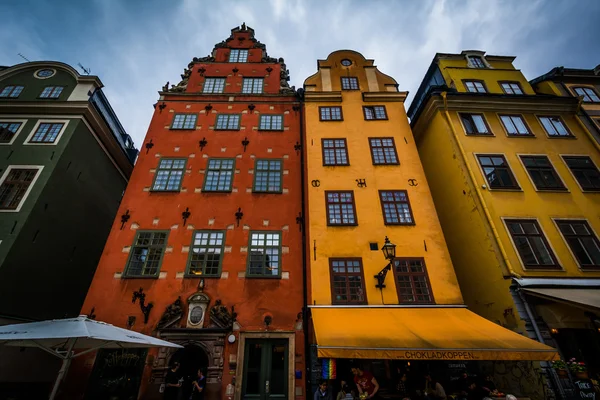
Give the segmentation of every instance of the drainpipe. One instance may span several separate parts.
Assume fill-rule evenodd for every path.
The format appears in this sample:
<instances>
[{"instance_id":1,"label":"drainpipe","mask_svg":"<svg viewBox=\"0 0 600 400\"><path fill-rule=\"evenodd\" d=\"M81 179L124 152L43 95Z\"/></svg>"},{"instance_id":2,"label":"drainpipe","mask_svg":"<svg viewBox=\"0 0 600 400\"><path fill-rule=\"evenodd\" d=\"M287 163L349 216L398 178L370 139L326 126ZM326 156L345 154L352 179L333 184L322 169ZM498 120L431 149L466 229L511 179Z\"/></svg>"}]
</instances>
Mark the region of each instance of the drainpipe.
<instances>
[{"instance_id":1,"label":"drainpipe","mask_svg":"<svg viewBox=\"0 0 600 400\"><path fill-rule=\"evenodd\" d=\"M311 389L310 383L311 350L309 346L309 331L308 326L309 320L308 297L307 275L306 234L306 226L305 222L308 218L308 214L305 199L305 172L304 168L305 164L304 156L306 143L305 144L304 109L303 92L300 98L300 138L299 143L301 144L300 155L301 176L302 216L301 226L302 248L302 268L303 274L302 278L303 286L303 306L302 310L304 342L305 355L304 359L305 363L305 400L309 399L309 392Z\"/></svg>"},{"instance_id":2,"label":"drainpipe","mask_svg":"<svg viewBox=\"0 0 600 400\"><path fill-rule=\"evenodd\" d=\"M520 276L514 272L507 254L499 236L499 234L493 221L491 215L478 185L476 181L474 173L467 159L467 157L463 147L458 137L458 135L450 117L447 104L447 92L443 91L441 94L444 106L444 114L448 124L450 127L455 141L474 187L479 201L481 205L488 223L491 228L492 232L497 244L506 267L510 276L520 278Z\"/></svg>"}]
</instances>

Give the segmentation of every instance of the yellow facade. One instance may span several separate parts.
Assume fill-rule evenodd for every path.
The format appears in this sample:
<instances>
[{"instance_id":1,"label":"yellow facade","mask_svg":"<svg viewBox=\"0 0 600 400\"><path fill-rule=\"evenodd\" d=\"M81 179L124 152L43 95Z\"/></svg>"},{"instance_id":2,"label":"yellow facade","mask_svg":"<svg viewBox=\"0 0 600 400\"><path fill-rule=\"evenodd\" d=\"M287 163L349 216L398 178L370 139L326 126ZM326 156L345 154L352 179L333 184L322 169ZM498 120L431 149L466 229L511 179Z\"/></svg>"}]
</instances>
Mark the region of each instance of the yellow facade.
<instances>
[{"instance_id":1,"label":"yellow facade","mask_svg":"<svg viewBox=\"0 0 600 400\"><path fill-rule=\"evenodd\" d=\"M424 258L435 304L463 304L461 294L425 176L404 107L406 92L398 92L396 81L378 71L372 61L353 51L335 51L325 60L318 61L318 72L304 81L306 134L305 138L308 224L308 254L311 290L309 304L329 305L333 303L329 259L334 258L362 258L362 264L367 305L396 305L400 304L393 270L388 273L382 292L374 286L378 281L373 277L388 263L381 251L386 235L395 244L397 257ZM400 226L384 224L379 190L407 190L415 225ZM328 226L326 207L326 191L353 191L358 224L351 226ZM393 138L400 165L373 165L368 139L375 137ZM346 138L349 166L324 166L322 139ZM343 121L321 121L319 107L342 107ZM388 117L384 120L365 120L362 106L384 106ZM359 90L341 90L341 76L358 78ZM378 243L378 250L370 250L370 243ZM364 180L367 186L359 187L356 180ZM350 66L343 66L341 60L350 60Z\"/></svg>"},{"instance_id":2,"label":"yellow facade","mask_svg":"<svg viewBox=\"0 0 600 400\"><path fill-rule=\"evenodd\" d=\"M438 90L423 100L419 109L411 110L413 132L466 303L475 312L506 327L517 330L523 330L509 289L511 278L526 277L600 278L600 269L581 269L555 222L561 219L585 219L597 235L600 231L600 193L583 190L561 156L576 155L589 156L596 166L600 166L600 155L595 141L576 115L578 107L576 99L534 95L534 90L520 71L512 66L513 57L484 56L479 52L472 52L484 59L487 68L472 68L467 60L468 52L460 55L437 55L432 68L438 68L446 86L438 85ZM559 269L526 268L508 231L505 219L536 219L558 261ZM567 191L538 191L520 159L520 155L547 155ZM505 157L519 186L516 190L491 189L476 157L483 154L499 154ZM476 113L484 115L492 136L468 136L458 113ZM510 137L499 119L504 114L519 115L523 117L533 136ZM549 137L540 121L541 116L559 116L574 137ZM518 82L526 96L506 96L500 87L499 81ZM466 94L464 80L482 80L489 94Z\"/></svg>"}]
</instances>

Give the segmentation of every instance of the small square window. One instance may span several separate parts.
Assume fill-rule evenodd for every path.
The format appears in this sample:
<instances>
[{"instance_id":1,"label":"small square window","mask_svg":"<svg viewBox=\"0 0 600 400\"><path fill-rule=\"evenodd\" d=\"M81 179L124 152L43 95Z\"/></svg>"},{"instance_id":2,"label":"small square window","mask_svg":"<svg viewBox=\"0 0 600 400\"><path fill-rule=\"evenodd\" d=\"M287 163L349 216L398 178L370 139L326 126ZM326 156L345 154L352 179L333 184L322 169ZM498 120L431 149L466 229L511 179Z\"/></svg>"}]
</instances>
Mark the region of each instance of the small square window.
<instances>
[{"instance_id":1,"label":"small square window","mask_svg":"<svg viewBox=\"0 0 600 400\"><path fill-rule=\"evenodd\" d=\"M42 98L48 98L55 99L59 98L59 97L63 90L63 86L50 86L44 88L39 97Z\"/></svg>"},{"instance_id":2,"label":"small square window","mask_svg":"<svg viewBox=\"0 0 600 400\"><path fill-rule=\"evenodd\" d=\"M238 62L243 63L247 62L248 56L248 50L246 49L231 49L230 51L229 58L229 62Z\"/></svg>"},{"instance_id":3,"label":"small square window","mask_svg":"<svg viewBox=\"0 0 600 400\"><path fill-rule=\"evenodd\" d=\"M483 114L475 114L459 113L462 122L467 135L483 135L488 136L493 135L489 128Z\"/></svg>"},{"instance_id":4,"label":"small square window","mask_svg":"<svg viewBox=\"0 0 600 400\"><path fill-rule=\"evenodd\" d=\"M64 123L40 123L32 137L30 138L29 143L54 143L64 126Z\"/></svg>"},{"instance_id":5,"label":"small square window","mask_svg":"<svg viewBox=\"0 0 600 400\"><path fill-rule=\"evenodd\" d=\"M280 160L259 159L255 161L254 178L254 183L253 192L266 193L282 193L282 161Z\"/></svg>"},{"instance_id":6,"label":"small square window","mask_svg":"<svg viewBox=\"0 0 600 400\"><path fill-rule=\"evenodd\" d=\"M197 115L195 114L175 114L172 122L171 129L187 130L196 129Z\"/></svg>"},{"instance_id":7,"label":"small square window","mask_svg":"<svg viewBox=\"0 0 600 400\"><path fill-rule=\"evenodd\" d=\"M319 107L320 119L322 121L339 121L343 120L342 115L342 111L341 107Z\"/></svg>"},{"instance_id":8,"label":"small square window","mask_svg":"<svg viewBox=\"0 0 600 400\"><path fill-rule=\"evenodd\" d=\"M214 158L208 160L208 164L205 173L205 179L202 191L205 192L231 192L234 172L235 159L222 159Z\"/></svg>"},{"instance_id":9,"label":"small square window","mask_svg":"<svg viewBox=\"0 0 600 400\"><path fill-rule=\"evenodd\" d=\"M509 136L533 136L526 123L523 117L519 115L501 115L500 118L503 125L506 131Z\"/></svg>"},{"instance_id":10,"label":"small square window","mask_svg":"<svg viewBox=\"0 0 600 400\"><path fill-rule=\"evenodd\" d=\"M335 258L330 258L329 261L331 278L332 304L366 304L366 300L362 262L360 258L341 259Z\"/></svg>"},{"instance_id":11,"label":"small square window","mask_svg":"<svg viewBox=\"0 0 600 400\"><path fill-rule=\"evenodd\" d=\"M387 116L385 106L363 106L363 109L365 120L388 120Z\"/></svg>"},{"instance_id":12,"label":"small square window","mask_svg":"<svg viewBox=\"0 0 600 400\"><path fill-rule=\"evenodd\" d=\"M194 232L189 252L188 264L186 274L191 276L208 277L219 277L220 275L223 257L225 242L225 231L220 231L207 230L203 231L198 231Z\"/></svg>"},{"instance_id":13,"label":"small square window","mask_svg":"<svg viewBox=\"0 0 600 400\"><path fill-rule=\"evenodd\" d=\"M241 114L218 114L216 118L216 124L214 130L240 130L240 124Z\"/></svg>"},{"instance_id":14,"label":"small square window","mask_svg":"<svg viewBox=\"0 0 600 400\"><path fill-rule=\"evenodd\" d=\"M359 90L358 78L356 77L343 77L342 76L341 81L342 90Z\"/></svg>"},{"instance_id":15,"label":"small square window","mask_svg":"<svg viewBox=\"0 0 600 400\"><path fill-rule=\"evenodd\" d=\"M263 78L243 78L242 93L249 94L259 94L263 93Z\"/></svg>"},{"instance_id":16,"label":"small square window","mask_svg":"<svg viewBox=\"0 0 600 400\"><path fill-rule=\"evenodd\" d=\"M11 143L15 135L19 130L22 125L22 122L5 121L7 122L0 122L0 143Z\"/></svg>"},{"instance_id":17,"label":"small square window","mask_svg":"<svg viewBox=\"0 0 600 400\"><path fill-rule=\"evenodd\" d=\"M600 102L600 98L597 93L593 88L589 87L575 87L574 90L577 95L578 96L582 96L584 102L589 102L596 103Z\"/></svg>"},{"instance_id":18,"label":"small square window","mask_svg":"<svg viewBox=\"0 0 600 400\"><path fill-rule=\"evenodd\" d=\"M283 115L274 115L264 114L260 115L259 130L275 130L279 131L283 130Z\"/></svg>"},{"instance_id":19,"label":"small square window","mask_svg":"<svg viewBox=\"0 0 600 400\"><path fill-rule=\"evenodd\" d=\"M281 232L261 232L251 231L249 241L247 263L247 277L277 278L281 276Z\"/></svg>"},{"instance_id":20,"label":"small square window","mask_svg":"<svg viewBox=\"0 0 600 400\"><path fill-rule=\"evenodd\" d=\"M556 116L544 116L539 118L541 123L548 135L552 137L573 137L573 136L568 129L560 117Z\"/></svg>"},{"instance_id":21,"label":"small square window","mask_svg":"<svg viewBox=\"0 0 600 400\"><path fill-rule=\"evenodd\" d=\"M558 262L550 247L548 242L537 221L532 219L524 220L512 220L506 219L505 223L512 238L517 251L525 267L530 268L560 269Z\"/></svg>"},{"instance_id":22,"label":"small square window","mask_svg":"<svg viewBox=\"0 0 600 400\"><path fill-rule=\"evenodd\" d=\"M518 184L504 156L502 155L478 155L477 157L490 188L495 189L520 189Z\"/></svg>"},{"instance_id":23,"label":"small square window","mask_svg":"<svg viewBox=\"0 0 600 400\"><path fill-rule=\"evenodd\" d=\"M395 165L399 164L398 158L395 146L394 139L390 137L391 138L369 138L369 141L372 158L373 165Z\"/></svg>"},{"instance_id":24,"label":"small square window","mask_svg":"<svg viewBox=\"0 0 600 400\"><path fill-rule=\"evenodd\" d=\"M182 159L162 158L156 170L154 184L153 182L152 191L180 191L183 178L185 171L186 159Z\"/></svg>"},{"instance_id":25,"label":"small square window","mask_svg":"<svg viewBox=\"0 0 600 400\"><path fill-rule=\"evenodd\" d=\"M589 156L562 156L565 162L582 189L583 190L596 192L600 191L600 172Z\"/></svg>"},{"instance_id":26,"label":"small square window","mask_svg":"<svg viewBox=\"0 0 600 400\"><path fill-rule=\"evenodd\" d=\"M502 89L505 94L516 95L523 95L523 92L521 87L519 83L517 82L499 82Z\"/></svg>"},{"instance_id":27,"label":"small square window","mask_svg":"<svg viewBox=\"0 0 600 400\"><path fill-rule=\"evenodd\" d=\"M16 86L12 85L10 86L5 86L1 92L0 93L0 98L18 98L24 88L24 86Z\"/></svg>"},{"instance_id":28,"label":"small square window","mask_svg":"<svg viewBox=\"0 0 600 400\"><path fill-rule=\"evenodd\" d=\"M567 190L547 156L526 156L522 155L520 157L528 173L538 190Z\"/></svg>"},{"instance_id":29,"label":"small square window","mask_svg":"<svg viewBox=\"0 0 600 400\"><path fill-rule=\"evenodd\" d=\"M369 243L370 250L373 251L377 251L379 250L378 243Z\"/></svg>"},{"instance_id":30,"label":"small square window","mask_svg":"<svg viewBox=\"0 0 600 400\"><path fill-rule=\"evenodd\" d=\"M357 225L357 221L355 209L353 191L325 191L326 201L326 212L328 225L332 226L339 225L337 226L350 225Z\"/></svg>"},{"instance_id":31,"label":"small square window","mask_svg":"<svg viewBox=\"0 0 600 400\"><path fill-rule=\"evenodd\" d=\"M203 87L203 93L222 93L224 92L225 84L225 78L205 78L204 84Z\"/></svg>"},{"instance_id":32,"label":"small square window","mask_svg":"<svg viewBox=\"0 0 600 400\"><path fill-rule=\"evenodd\" d=\"M135 238L133 245L131 246L129 258L125 270L124 276L129 277L154 277L158 276L163 257L167 243L168 231L138 231Z\"/></svg>"},{"instance_id":33,"label":"small square window","mask_svg":"<svg viewBox=\"0 0 600 400\"><path fill-rule=\"evenodd\" d=\"M346 139L341 138L339 139L322 139L323 165L328 166L337 166L341 165L345 166L349 164Z\"/></svg>"},{"instance_id":34,"label":"small square window","mask_svg":"<svg viewBox=\"0 0 600 400\"><path fill-rule=\"evenodd\" d=\"M414 221L407 193L405 190L386 191L379 191L382 210L385 224L388 225L414 225Z\"/></svg>"},{"instance_id":35,"label":"small square window","mask_svg":"<svg viewBox=\"0 0 600 400\"><path fill-rule=\"evenodd\" d=\"M464 81L464 84L468 92L475 93L487 93L487 90L485 86L483 81L474 80L470 80L468 81Z\"/></svg>"}]
</instances>

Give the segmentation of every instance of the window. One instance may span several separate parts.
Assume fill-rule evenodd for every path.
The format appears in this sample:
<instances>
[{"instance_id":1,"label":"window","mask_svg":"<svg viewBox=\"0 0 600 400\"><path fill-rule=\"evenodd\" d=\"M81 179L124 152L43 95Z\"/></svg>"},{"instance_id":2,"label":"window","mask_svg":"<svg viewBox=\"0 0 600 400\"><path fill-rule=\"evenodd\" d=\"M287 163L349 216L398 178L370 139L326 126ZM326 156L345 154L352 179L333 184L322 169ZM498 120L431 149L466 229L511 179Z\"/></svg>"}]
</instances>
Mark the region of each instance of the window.
<instances>
[{"instance_id":1,"label":"window","mask_svg":"<svg viewBox=\"0 0 600 400\"><path fill-rule=\"evenodd\" d=\"M1 92L0 93L0 98L18 98L24 88L24 86L5 86Z\"/></svg>"},{"instance_id":2,"label":"window","mask_svg":"<svg viewBox=\"0 0 600 400\"><path fill-rule=\"evenodd\" d=\"M215 130L240 130L240 120L241 118L240 114L217 114L216 121Z\"/></svg>"},{"instance_id":3,"label":"window","mask_svg":"<svg viewBox=\"0 0 600 400\"><path fill-rule=\"evenodd\" d=\"M155 179L152 187L152 191L179 191L182 183L183 176L185 171L186 159L176 159L162 158L156 171Z\"/></svg>"},{"instance_id":4,"label":"window","mask_svg":"<svg viewBox=\"0 0 600 400\"><path fill-rule=\"evenodd\" d=\"M538 190L566 190L566 189L547 156L520 156L521 159L528 173Z\"/></svg>"},{"instance_id":5,"label":"window","mask_svg":"<svg viewBox=\"0 0 600 400\"><path fill-rule=\"evenodd\" d=\"M348 59L342 59L341 61L341 65L346 66L346 67L352 65L352 61Z\"/></svg>"},{"instance_id":6,"label":"window","mask_svg":"<svg viewBox=\"0 0 600 400\"><path fill-rule=\"evenodd\" d=\"M583 191L600 191L600 172L589 156L562 156L565 162L578 182Z\"/></svg>"},{"instance_id":7,"label":"window","mask_svg":"<svg viewBox=\"0 0 600 400\"><path fill-rule=\"evenodd\" d=\"M212 276L216 277L220 276L220 270L222 262L224 247L225 235L225 231L195 231L193 235L186 274L194 276Z\"/></svg>"},{"instance_id":8,"label":"window","mask_svg":"<svg viewBox=\"0 0 600 400\"><path fill-rule=\"evenodd\" d=\"M575 257L579 265L582 269L591 268L600 268L600 242L589 225L586 220L555 220L558 227Z\"/></svg>"},{"instance_id":9,"label":"window","mask_svg":"<svg viewBox=\"0 0 600 400\"><path fill-rule=\"evenodd\" d=\"M56 71L52 69L41 69L35 72L35 77L40 78L48 78L52 76L56 73Z\"/></svg>"},{"instance_id":10,"label":"window","mask_svg":"<svg viewBox=\"0 0 600 400\"><path fill-rule=\"evenodd\" d=\"M323 121L339 121L343 120L342 115L342 111L341 107L319 107L320 115L320 120Z\"/></svg>"},{"instance_id":11,"label":"window","mask_svg":"<svg viewBox=\"0 0 600 400\"><path fill-rule=\"evenodd\" d=\"M552 116L545 116L539 118L544 128L549 136L558 137L571 137L573 136L567 128L563 122L560 117Z\"/></svg>"},{"instance_id":12,"label":"window","mask_svg":"<svg viewBox=\"0 0 600 400\"><path fill-rule=\"evenodd\" d=\"M342 90L357 90L359 89L358 78L356 77L341 77L341 80Z\"/></svg>"},{"instance_id":13,"label":"window","mask_svg":"<svg viewBox=\"0 0 600 400\"><path fill-rule=\"evenodd\" d=\"M536 220L505 220L506 224L519 255L525 267L534 268L560 268L556 259L550 248L550 247Z\"/></svg>"},{"instance_id":14,"label":"window","mask_svg":"<svg viewBox=\"0 0 600 400\"><path fill-rule=\"evenodd\" d=\"M263 78L244 78L243 80L242 93L255 94L261 94L263 91Z\"/></svg>"},{"instance_id":15,"label":"window","mask_svg":"<svg viewBox=\"0 0 600 400\"><path fill-rule=\"evenodd\" d=\"M159 272L160 267L167 243L168 232L164 231L138 231L133 244L130 250L130 254L124 275L128 277L136 277L157 276Z\"/></svg>"},{"instance_id":16,"label":"window","mask_svg":"<svg viewBox=\"0 0 600 400\"><path fill-rule=\"evenodd\" d=\"M40 123L32 137L29 139L29 143L54 143L64 126L64 123Z\"/></svg>"},{"instance_id":17,"label":"window","mask_svg":"<svg viewBox=\"0 0 600 400\"><path fill-rule=\"evenodd\" d=\"M481 56L469 56L467 57L470 64L473 68L486 68L486 66Z\"/></svg>"},{"instance_id":18,"label":"window","mask_svg":"<svg viewBox=\"0 0 600 400\"><path fill-rule=\"evenodd\" d=\"M355 211L354 199L352 191L325 191L327 209L326 210L328 225L356 225L357 221Z\"/></svg>"},{"instance_id":19,"label":"window","mask_svg":"<svg viewBox=\"0 0 600 400\"><path fill-rule=\"evenodd\" d=\"M63 89L63 87L59 86L50 86L44 88L39 97L42 98L50 98L55 99L59 98L60 95Z\"/></svg>"},{"instance_id":20,"label":"window","mask_svg":"<svg viewBox=\"0 0 600 400\"><path fill-rule=\"evenodd\" d=\"M11 142L21 126L23 126L21 122L6 121L8 122L0 122L0 143L11 143Z\"/></svg>"},{"instance_id":21,"label":"window","mask_svg":"<svg viewBox=\"0 0 600 400\"><path fill-rule=\"evenodd\" d=\"M248 54L248 50L246 49L231 49L229 56L229 62L238 62L242 63L243 62L247 62Z\"/></svg>"},{"instance_id":22,"label":"window","mask_svg":"<svg viewBox=\"0 0 600 400\"><path fill-rule=\"evenodd\" d=\"M414 221L411 210L408 197L407 192L403 190L399 190L395 191L379 191L384 221L385 225L413 225Z\"/></svg>"},{"instance_id":23,"label":"window","mask_svg":"<svg viewBox=\"0 0 600 400\"><path fill-rule=\"evenodd\" d=\"M254 183L253 192L274 193L282 193L282 161L280 160L259 159L255 161L254 178Z\"/></svg>"},{"instance_id":24,"label":"window","mask_svg":"<svg viewBox=\"0 0 600 400\"><path fill-rule=\"evenodd\" d=\"M260 115L259 130L279 130L279 131L283 130L283 115Z\"/></svg>"},{"instance_id":25,"label":"window","mask_svg":"<svg viewBox=\"0 0 600 400\"><path fill-rule=\"evenodd\" d=\"M476 81L472 80L470 81L464 81L464 84L468 92L475 93L487 93L487 91L483 81Z\"/></svg>"},{"instance_id":26,"label":"window","mask_svg":"<svg viewBox=\"0 0 600 400\"><path fill-rule=\"evenodd\" d=\"M492 135L492 134L483 115L484 114L469 114L459 113L460 117L464 127L466 134L471 135Z\"/></svg>"},{"instance_id":27,"label":"window","mask_svg":"<svg viewBox=\"0 0 600 400\"><path fill-rule=\"evenodd\" d=\"M399 164L395 146L394 139L392 138L369 138L369 141L372 158L373 165L386 165Z\"/></svg>"},{"instance_id":28,"label":"window","mask_svg":"<svg viewBox=\"0 0 600 400\"><path fill-rule=\"evenodd\" d=\"M505 94L516 95L522 95L523 93L522 89L519 83L517 82L499 82L501 87Z\"/></svg>"},{"instance_id":29,"label":"window","mask_svg":"<svg viewBox=\"0 0 600 400\"><path fill-rule=\"evenodd\" d=\"M234 169L235 159L214 159L209 159L204 183L203 191L208 192L212 191L217 192L230 192L232 188L232 184Z\"/></svg>"},{"instance_id":30,"label":"window","mask_svg":"<svg viewBox=\"0 0 600 400\"><path fill-rule=\"evenodd\" d=\"M196 129L197 114L175 114L173 120L172 124L171 129Z\"/></svg>"},{"instance_id":31,"label":"window","mask_svg":"<svg viewBox=\"0 0 600 400\"><path fill-rule=\"evenodd\" d=\"M393 262L397 290L400 304L429 304L433 303L433 297L430 286L425 264L424 259L420 258L396 258Z\"/></svg>"},{"instance_id":32,"label":"window","mask_svg":"<svg viewBox=\"0 0 600 400\"><path fill-rule=\"evenodd\" d=\"M365 120L388 120L387 116L385 106L363 106L363 109Z\"/></svg>"},{"instance_id":33,"label":"window","mask_svg":"<svg viewBox=\"0 0 600 400\"><path fill-rule=\"evenodd\" d=\"M281 265L281 232L254 232L250 232L250 238L248 251L249 255L248 257L247 276L254 277L279 277Z\"/></svg>"},{"instance_id":34,"label":"window","mask_svg":"<svg viewBox=\"0 0 600 400\"><path fill-rule=\"evenodd\" d=\"M486 179L491 189L520 189L518 184L504 156L502 155L478 155L477 157L482 168Z\"/></svg>"},{"instance_id":35,"label":"window","mask_svg":"<svg viewBox=\"0 0 600 400\"><path fill-rule=\"evenodd\" d=\"M500 117L503 124L509 136L533 136L526 124L523 117L519 115L502 115Z\"/></svg>"},{"instance_id":36,"label":"window","mask_svg":"<svg viewBox=\"0 0 600 400\"><path fill-rule=\"evenodd\" d=\"M203 93L222 93L224 92L225 82L225 78L205 78L203 89Z\"/></svg>"},{"instance_id":37,"label":"window","mask_svg":"<svg viewBox=\"0 0 600 400\"><path fill-rule=\"evenodd\" d=\"M583 101L586 102L600 102L600 98L594 89L587 87L578 87L574 88L575 93L576 91L577 96L583 96Z\"/></svg>"},{"instance_id":38,"label":"window","mask_svg":"<svg viewBox=\"0 0 600 400\"><path fill-rule=\"evenodd\" d=\"M27 168L9 167L0 186L0 210L14 210L18 211L22 202L28 193L40 169L41 168Z\"/></svg>"},{"instance_id":39,"label":"window","mask_svg":"<svg viewBox=\"0 0 600 400\"><path fill-rule=\"evenodd\" d=\"M333 258L329 260L331 278L332 304L366 304L366 300L362 264L361 258L341 259Z\"/></svg>"},{"instance_id":40,"label":"window","mask_svg":"<svg viewBox=\"0 0 600 400\"><path fill-rule=\"evenodd\" d=\"M323 161L323 165L330 166L349 165L347 146L346 139L322 139Z\"/></svg>"}]
</instances>

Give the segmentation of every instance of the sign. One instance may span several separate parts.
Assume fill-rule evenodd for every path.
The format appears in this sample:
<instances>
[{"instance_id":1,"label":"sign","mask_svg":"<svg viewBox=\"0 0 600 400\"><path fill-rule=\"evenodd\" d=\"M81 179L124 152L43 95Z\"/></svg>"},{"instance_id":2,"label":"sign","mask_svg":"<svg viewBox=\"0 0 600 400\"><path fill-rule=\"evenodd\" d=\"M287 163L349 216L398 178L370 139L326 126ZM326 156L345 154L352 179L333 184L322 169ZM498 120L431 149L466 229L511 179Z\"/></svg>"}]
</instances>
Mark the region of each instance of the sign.
<instances>
[{"instance_id":1,"label":"sign","mask_svg":"<svg viewBox=\"0 0 600 400\"><path fill-rule=\"evenodd\" d=\"M593 384L590 379L580 380L575 382L575 386L578 394L577 398L583 399L594 400L596 399L596 395Z\"/></svg>"},{"instance_id":2,"label":"sign","mask_svg":"<svg viewBox=\"0 0 600 400\"><path fill-rule=\"evenodd\" d=\"M463 351L406 351L404 354L404 359L411 360L476 360L478 359L473 352Z\"/></svg>"}]
</instances>

